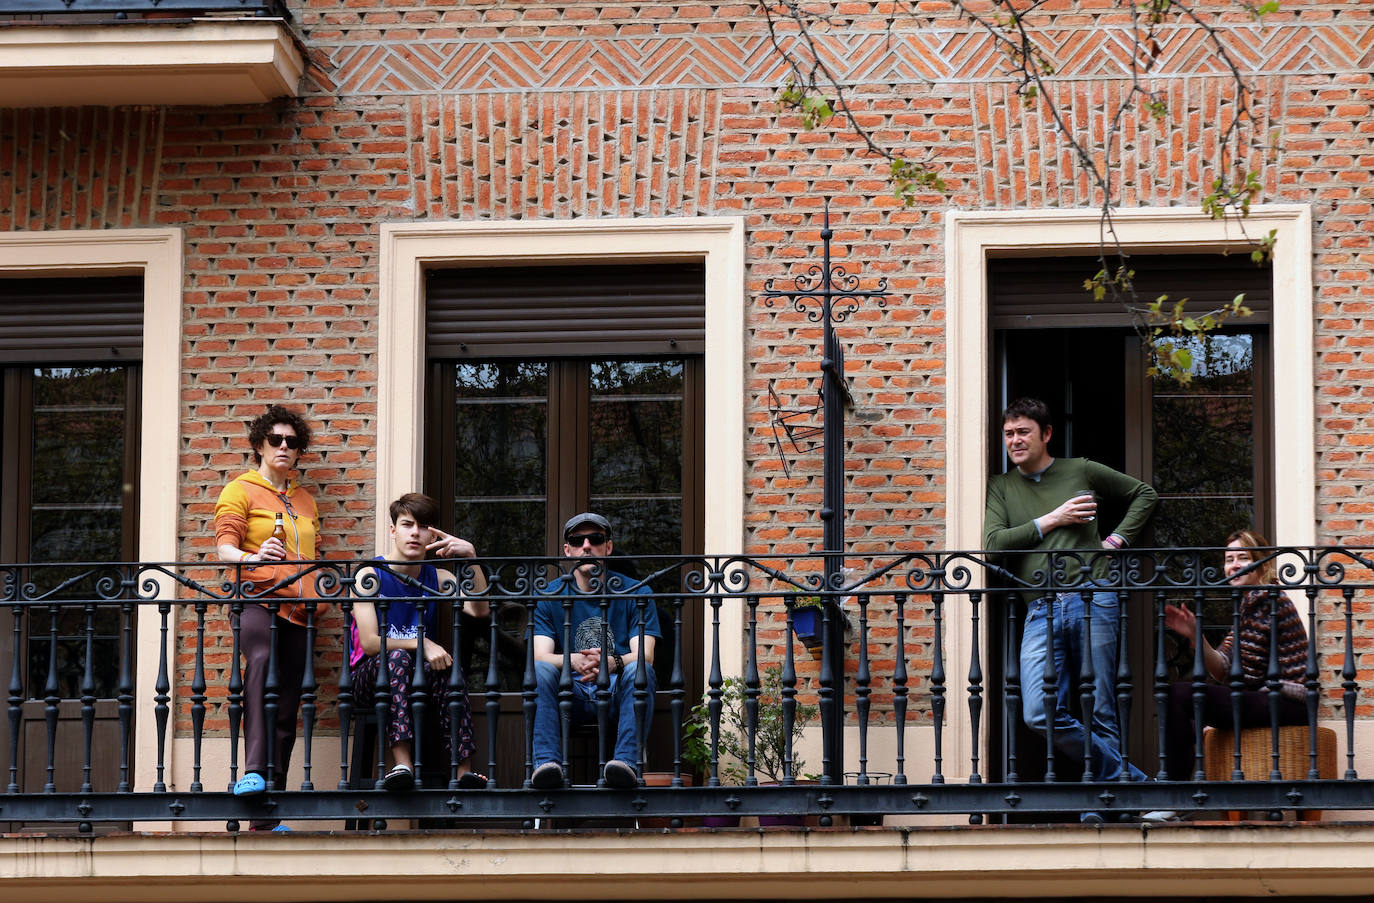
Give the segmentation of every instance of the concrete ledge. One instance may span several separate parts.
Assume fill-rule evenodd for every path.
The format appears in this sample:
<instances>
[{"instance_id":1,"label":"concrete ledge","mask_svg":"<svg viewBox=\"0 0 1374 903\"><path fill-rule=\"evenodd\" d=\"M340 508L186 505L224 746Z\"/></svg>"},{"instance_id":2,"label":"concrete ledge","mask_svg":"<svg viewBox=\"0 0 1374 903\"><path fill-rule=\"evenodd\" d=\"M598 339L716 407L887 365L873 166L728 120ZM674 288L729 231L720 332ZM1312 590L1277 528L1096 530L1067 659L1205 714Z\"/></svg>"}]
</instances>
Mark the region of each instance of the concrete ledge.
<instances>
[{"instance_id":1,"label":"concrete ledge","mask_svg":"<svg viewBox=\"0 0 1374 903\"><path fill-rule=\"evenodd\" d=\"M10 26L0 29L0 107L60 107L73 106L262 104L276 97L295 95L306 61L286 22L279 19L208 19L172 24Z\"/></svg>"},{"instance_id":2,"label":"concrete ledge","mask_svg":"<svg viewBox=\"0 0 1374 903\"><path fill-rule=\"evenodd\" d=\"M593 896L606 899L792 899L1034 897L1083 895L1140 898L1365 894L1374 883L1374 825L1298 824L1184 825L1172 826L924 828L907 829L631 832L442 832L242 834L120 834L89 838L9 835L0 839L0 900L66 899L89 901L265 901L391 899L530 899L561 896L571 882L595 889Z\"/></svg>"}]
</instances>

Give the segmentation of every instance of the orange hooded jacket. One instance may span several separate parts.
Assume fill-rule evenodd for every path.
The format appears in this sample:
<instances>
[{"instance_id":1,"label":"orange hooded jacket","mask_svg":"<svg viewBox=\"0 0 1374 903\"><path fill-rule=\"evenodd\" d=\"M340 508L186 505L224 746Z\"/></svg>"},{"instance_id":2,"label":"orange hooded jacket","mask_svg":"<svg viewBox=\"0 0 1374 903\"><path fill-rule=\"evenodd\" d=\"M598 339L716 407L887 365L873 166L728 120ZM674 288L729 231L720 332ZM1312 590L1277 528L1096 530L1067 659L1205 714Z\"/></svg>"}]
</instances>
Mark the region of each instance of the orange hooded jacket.
<instances>
[{"instance_id":1,"label":"orange hooded jacket","mask_svg":"<svg viewBox=\"0 0 1374 903\"><path fill-rule=\"evenodd\" d=\"M276 512L283 512L286 532L286 560L291 561L316 559L316 539L319 528L318 512L313 497L292 480L284 493L279 493L257 471L249 471L236 478L223 488L216 504L214 520L217 545L227 543L253 553L272 535ZM316 597L315 573L298 565L274 564L243 568L239 579L253 588L249 591L273 596L299 599ZM283 603L278 615L303 627L307 621L305 605ZM325 608L322 603L316 610L317 614Z\"/></svg>"}]
</instances>

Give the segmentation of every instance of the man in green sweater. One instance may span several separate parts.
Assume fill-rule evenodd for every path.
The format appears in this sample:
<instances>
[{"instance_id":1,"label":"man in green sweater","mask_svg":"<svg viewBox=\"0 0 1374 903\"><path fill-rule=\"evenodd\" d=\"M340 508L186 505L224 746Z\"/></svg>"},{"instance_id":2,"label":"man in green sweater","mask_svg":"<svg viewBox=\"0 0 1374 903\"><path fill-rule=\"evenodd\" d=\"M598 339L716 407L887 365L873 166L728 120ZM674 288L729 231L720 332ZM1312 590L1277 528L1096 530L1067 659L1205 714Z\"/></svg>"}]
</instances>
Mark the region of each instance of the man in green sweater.
<instances>
[{"instance_id":1,"label":"man in green sweater","mask_svg":"<svg viewBox=\"0 0 1374 903\"><path fill-rule=\"evenodd\" d=\"M1155 490L1147 484L1085 458L1054 459L1047 450L1052 431L1048 407L1038 399L1024 398L1015 400L1003 413L1003 441L1014 470L990 477L986 496L984 548L1019 553L1008 557L1008 565L1028 599L1020 656L1024 721L1029 727L1045 735L1049 710L1053 711L1053 740L1056 750L1081 762L1090 747L1092 778L1102 781L1118 780L1126 767L1132 780L1146 780L1144 773L1124 762L1115 704L1118 634L1118 598L1115 592L1092 587L1103 582L1109 561L1096 550L1122 548L1138 537L1158 500ZM1080 710L1076 686L1086 653L1094 679L1094 702L1091 729L1087 732L1075 713ZM1126 515L1105 538L1100 538L1096 518L1099 499L1125 504ZM1084 813L1084 821L1101 821L1097 813Z\"/></svg>"}]
</instances>

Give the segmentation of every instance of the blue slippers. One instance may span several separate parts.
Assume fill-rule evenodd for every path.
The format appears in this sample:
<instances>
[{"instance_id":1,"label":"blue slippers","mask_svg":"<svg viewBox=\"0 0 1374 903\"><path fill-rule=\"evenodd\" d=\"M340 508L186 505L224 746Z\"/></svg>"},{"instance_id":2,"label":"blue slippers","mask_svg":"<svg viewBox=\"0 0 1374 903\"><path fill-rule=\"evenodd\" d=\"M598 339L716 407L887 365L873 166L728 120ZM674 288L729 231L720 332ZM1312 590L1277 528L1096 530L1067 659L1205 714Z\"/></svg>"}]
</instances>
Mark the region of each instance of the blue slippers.
<instances>
[{"instance_id":1,"label":"blue slippers","mask_svg":"<svg viewBox=\"0 0 1374 903\"><path fill-rule=\"evenodd\" d=\"M266 783L263 777L255 773L250 773L245 775L234 784L232 792L234 796L251 796L266 793Z\"/></svg>"}]
</instances>

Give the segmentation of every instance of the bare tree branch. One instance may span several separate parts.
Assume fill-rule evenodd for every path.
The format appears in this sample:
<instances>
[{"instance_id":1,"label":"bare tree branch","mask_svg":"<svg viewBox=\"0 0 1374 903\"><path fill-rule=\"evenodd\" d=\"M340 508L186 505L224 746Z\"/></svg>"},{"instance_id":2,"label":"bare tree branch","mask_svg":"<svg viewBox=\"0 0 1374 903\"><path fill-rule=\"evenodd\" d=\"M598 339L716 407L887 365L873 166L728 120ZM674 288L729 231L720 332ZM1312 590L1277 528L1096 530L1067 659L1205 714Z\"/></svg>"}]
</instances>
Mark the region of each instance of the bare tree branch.
<instances>
[{"instance_id":1,"label":"bare tree branch","mask_svg":"<svg viewBox=\"0 0 1374 903\"><path fill-rule=\"evenodd\" d=\"M1213 217L1237 223L1244 234L1244 218L1261 189L1260 172L1249 169L1249 161L1271 151L1257 131L1253 88L1226 44L1224 31L1217 23L1223 15L1241 12L1257 20L1278 8L1276 0L1233 0L1229 7L1204 15L1193 0L1117 0L1129 15L1126 90L1110 112L1101 138L1074 130L1067 111L1052 90L1057 70L1040 25L1053 23L1052 14L1040 10L1047 0L947 0L954 11L983 30L1002 55L1024 106L1043 111L1100 201L1102 239L1099 246L1099 271L1083 285L1098 301L1108 297L1127 309L1151 357L1151 370L1188 381L1192 362L1187 340L1205 336L1233 316L1249 315L1241 295L1225 306L1200 314L1185 314L1184 299L1155 298L1145 302L1137 297L1128 254L1116 231L1114 212L1120 205L1121 182L1116 177L1123 133L1132 114L1147 122L1164 123L1169 115L1166 93L1150 84L1169 27L1186 27L1200 31L1234 94L1230 117L1220 127L1215 174L1201 207ZM799 112L804 128L821 127L839 114L864 144L865 151L886 163L896 196L907 207L918 202L920 191L945 191L946 184L929 156L884 143L856 116L842 75L828 64L818 35L840 23L828 4L803 0L759 0L772 46L788 72L779 96L779 107ZM915 0L894 3L886 21L890 38L901 14L918 27L923 17ZM1274 234L1253 238L1251 257L1260 264L1273 254Z\"/></svg>"}]
</instances>

